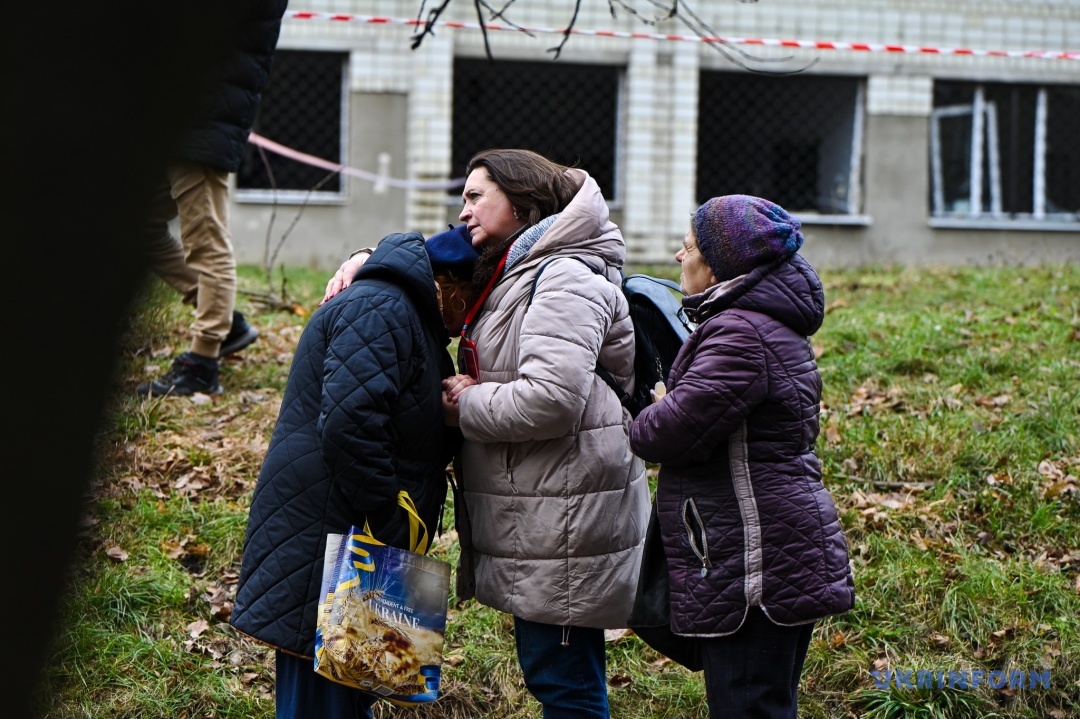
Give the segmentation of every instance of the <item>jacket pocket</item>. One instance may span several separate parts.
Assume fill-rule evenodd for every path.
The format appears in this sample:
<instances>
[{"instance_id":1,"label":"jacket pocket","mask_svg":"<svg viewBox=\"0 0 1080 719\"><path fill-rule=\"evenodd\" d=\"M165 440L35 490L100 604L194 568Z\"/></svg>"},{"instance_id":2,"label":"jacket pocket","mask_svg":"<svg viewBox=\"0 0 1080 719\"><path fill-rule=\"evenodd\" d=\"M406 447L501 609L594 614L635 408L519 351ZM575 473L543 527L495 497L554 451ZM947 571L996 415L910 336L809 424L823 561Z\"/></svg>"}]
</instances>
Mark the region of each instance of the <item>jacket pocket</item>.
<instances>
[{"instance_id":1,"label":"jacket pocket","mask_svg":"<svg viewBox=\"0 0 1080 719\"><path fill-rule=\"evenodd\" d=\"M683 500L682 511L682 520L689 546L701 564L700 572L702 577L706 576L713 567L709 553L709 548L705 525L696 506L695 501L691 498Z\"/></svg>"}]
</instances>

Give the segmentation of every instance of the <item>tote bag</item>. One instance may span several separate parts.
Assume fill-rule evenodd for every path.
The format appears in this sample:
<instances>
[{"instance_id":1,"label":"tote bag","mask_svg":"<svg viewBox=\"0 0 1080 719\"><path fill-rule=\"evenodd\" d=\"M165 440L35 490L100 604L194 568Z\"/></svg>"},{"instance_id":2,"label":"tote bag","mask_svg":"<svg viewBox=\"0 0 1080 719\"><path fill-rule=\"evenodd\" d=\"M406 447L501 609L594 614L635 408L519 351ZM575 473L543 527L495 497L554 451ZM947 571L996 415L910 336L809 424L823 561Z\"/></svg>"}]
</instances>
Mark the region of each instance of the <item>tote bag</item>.
<instances>
[{"instance_id":1,"label":"tote bag","mask_svg":"<svg viewBox=\"0 0 1080 719\"><path fill-rule=\"evenodd\" d=\"M402 491L397 503L407 511L410 523L410 551L382 544L366 530L352 525L347 535L328 534L323 579L323 592L316 632L314 671L331 680L375 695L397 705L408 706L432 702L437 698L440 684L451 569L449 563L425 556L428 545L427 531L409 495Z\"/></svg>"},{"instance_id":2,"label":"tote bag","mask_svg":"<svg viewBox=\"0 0 1080 719\"><path fill-rule=\"evenodd\" d=\"M670 594L666 555L662 543L656 505L654 499L646 534L634 604L626 625L647 644L655 650L693 671L701 671L703 667L697 642L693 638L677 635L670 629Z\"/></svg>"}]
</instances>

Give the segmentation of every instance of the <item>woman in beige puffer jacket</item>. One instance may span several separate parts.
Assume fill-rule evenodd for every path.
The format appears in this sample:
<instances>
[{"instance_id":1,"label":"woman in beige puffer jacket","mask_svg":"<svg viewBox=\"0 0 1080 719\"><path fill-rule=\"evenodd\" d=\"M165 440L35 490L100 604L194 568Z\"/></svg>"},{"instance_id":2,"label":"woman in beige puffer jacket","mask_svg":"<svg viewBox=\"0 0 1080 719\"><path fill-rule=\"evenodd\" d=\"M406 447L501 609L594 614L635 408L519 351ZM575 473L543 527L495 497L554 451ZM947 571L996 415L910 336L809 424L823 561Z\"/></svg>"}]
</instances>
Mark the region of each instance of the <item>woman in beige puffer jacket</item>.
<instances>
[{"instance_id":1,"label":"woman in beige puffer jacket","mask_svg":"<svg viewBox=\"0 0 1080 719\"><path fill-rule=\"evenodd\" d=\"M649 493L643 462L631 453L628 442L629 414L595 369L598 362L626 389L632 389L634 338L627 305L619 284L626 246L595 181L584 171L562 167L526 150L493 150L478 154L470 163L461 216L483 257L505 259L503 266L485 273L493 284L476 320L463 333L462 344L475 343L479 380L463 374L445 381L444 411L448 422L459 424L466 441L460 456L465 503L471 524L476 599L514 616L518 654L528 688L544 706L544 718L608 716L602 628L624 628L633 598L649 506Z\"/></svg>"}]
</instances>

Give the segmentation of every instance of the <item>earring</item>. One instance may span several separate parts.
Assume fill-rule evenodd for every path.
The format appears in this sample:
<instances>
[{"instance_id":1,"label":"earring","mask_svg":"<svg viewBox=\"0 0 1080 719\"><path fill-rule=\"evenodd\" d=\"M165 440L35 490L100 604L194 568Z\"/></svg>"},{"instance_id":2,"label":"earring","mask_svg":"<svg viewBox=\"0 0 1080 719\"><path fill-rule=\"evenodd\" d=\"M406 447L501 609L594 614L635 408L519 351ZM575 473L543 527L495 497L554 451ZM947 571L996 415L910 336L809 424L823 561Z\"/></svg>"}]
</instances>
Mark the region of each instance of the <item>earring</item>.
<instances>
[{"instance_id":1,"label":"earring","mask_svg":"<svg viewBox=\"0 0 1080 719\"><path fill-rule=\"evenodd\" d=\"M521 218L519 211L515 209L514 212L514 217L516 220L520 220Z\"/></svg>"}]
</instances>

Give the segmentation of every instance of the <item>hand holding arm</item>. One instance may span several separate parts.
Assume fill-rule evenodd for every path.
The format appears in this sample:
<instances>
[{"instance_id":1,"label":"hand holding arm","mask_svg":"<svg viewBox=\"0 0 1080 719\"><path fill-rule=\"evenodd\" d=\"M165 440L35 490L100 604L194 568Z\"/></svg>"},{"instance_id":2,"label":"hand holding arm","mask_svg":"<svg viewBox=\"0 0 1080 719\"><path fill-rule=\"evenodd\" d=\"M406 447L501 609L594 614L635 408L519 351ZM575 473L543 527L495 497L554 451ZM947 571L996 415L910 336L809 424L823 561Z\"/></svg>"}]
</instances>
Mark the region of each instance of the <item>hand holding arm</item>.
<instances>
[{"instance_id":1,"label":"hand holding arm","mask_svg":"<svg viewBox=\"0 0 1080 719\"><path fill-rule=\"evenodd\" d=\"M467 389L478 384L476 380L467 375L455 375L442 380L443 390L442 401L444 416L444 422L447 426L456 427L460 426L460 407L458 400L461 394Z\"/></svg>"},{"instance_id":2,"label":"hand holding arm","mask_svg":"<svg viewBox=\"0 0 1080 719\"><path fill-rule=\"evenodd\" d=\"M449 400L456 403L461 393L468 388L479 384L475 379L468 375L459 374L444 379L442 383L444 394L448 396Z\"/></svg>"}]
</instances>

